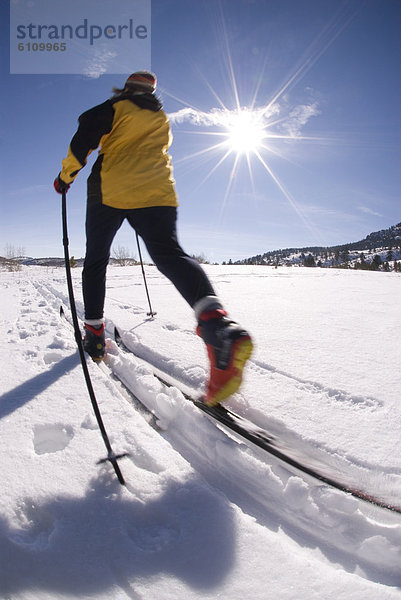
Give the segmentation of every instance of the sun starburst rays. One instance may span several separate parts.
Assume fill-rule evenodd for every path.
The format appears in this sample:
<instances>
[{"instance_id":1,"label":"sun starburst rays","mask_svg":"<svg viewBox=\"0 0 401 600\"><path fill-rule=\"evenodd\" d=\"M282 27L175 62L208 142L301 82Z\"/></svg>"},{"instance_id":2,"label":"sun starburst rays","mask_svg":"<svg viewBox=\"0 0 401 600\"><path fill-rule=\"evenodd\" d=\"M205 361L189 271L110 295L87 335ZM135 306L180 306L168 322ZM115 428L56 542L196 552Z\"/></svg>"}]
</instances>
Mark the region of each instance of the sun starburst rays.
<instances>
[{"instance_id":1,"label":"sun starburst rays","mask_svg":"<svg viewBox=\"0 0 401 600\"><path fill-rule=\"evenodd\" d=\"M255 111L241 109L231 114L230 123L227 128L227 133L226 144L234 153L240 154L252 152L259 148L265 136L265 130L255 114Z\"/></svg>"},{"instance_id":2,"label":"sun starburst rays","mask_svg":"<svg viewBox=\"0 0 401 600\"><path fill-rule=\"evenodd\" d=\"M173 121L185 120L191 122L196 128L179 132L192 134L190 135L217 137L220 141L188 154L182 159L175 162L179 163L196 159L199 166L199 159L214 160L213 165L194 189L199 189L213 176L228 159L233 158L227 179L224 194L220 201L219 217L223 219L233 186L241 164L245 160L252 192L256 196L256 189L254 172L256 164L260 164L267 175L279 189L293 209L306 225L306 220L296 202L277 177L268 161L269 155L278 157L282 159L286 159L284 142L312 140L313 138L292 133L279 132L274 129L288 122L288 115L276 119L278 108L271 105L267 111L266 107L258 108L241 107L231 110L227 108L215 109L207 113L188 107L170 116ZM204 129L198 130L203 125Z\"/></svg>"},{"instance_id":3,"label":"sun starburst rays","mask_svg":"<svg viewBox=\"0 0 401 600\"><path fill-rule=\"evenodd\" d=\"M345 6L338 11L309 45L291 71L263 106L257 106L257 97L261 95L262 84L267 78L268 63L266 59L259 72L252 74L257 77L253 90L249 90L249 103L242 105L222 6L220 5L220 16L216 21L218 27L217 38L221 44L220 55L224 61L223 81L229 82L230 107L222 99L222 90L216 91L210 83L210 78L198 73L217 102L218 108L203 111L175 97L185 107L169 116L175 126L184 121L194 126L188 133L221 138L218 142L189 153L179 163L195 160L195 168L212 161L212 165L197 188L201 186L224 165L232 161L226 177L226 185L221 203L220 214L222 218L236 180L242 177L241 165L245 166L249 177L250 187L255 197L268 197L256 193L256 177L259 184L264 173L280 192L305 225L313 232L312 227L297 201L277 175L279 159L294 163L294 144L314 143L323 144L337 142L334 138L305 135L304 130L309 120L320 114L318 103L310 97L291 105L292 92L295 88L357 14Z\"/></svg>"}]
</instances>

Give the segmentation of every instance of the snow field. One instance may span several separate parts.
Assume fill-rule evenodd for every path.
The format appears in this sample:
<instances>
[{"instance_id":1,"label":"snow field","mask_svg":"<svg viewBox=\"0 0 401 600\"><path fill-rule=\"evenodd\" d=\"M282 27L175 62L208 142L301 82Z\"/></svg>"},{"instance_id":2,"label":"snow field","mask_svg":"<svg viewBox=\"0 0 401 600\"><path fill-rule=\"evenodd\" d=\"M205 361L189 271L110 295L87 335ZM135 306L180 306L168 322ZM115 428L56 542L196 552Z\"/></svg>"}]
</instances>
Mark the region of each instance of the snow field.
<instances>
[{"instance_id":1,"label":"snow field","mask_svg":"<svg viewBox=\"0 0 401 600\"><path fill-rule=\"evenodd\" d=\"M0 417L3 483L0 498L0 595L11 600L70 598L278 598L400 598L401 517L375 508L330 488L308 481L219 429L186 400L176 388L165 389L140 360L122 353L112 341L106 366L88 363L105 423L115 452L131 452L120 464L128 487L119 486L109 465L95 465L106 454L85 389L72 332L58 315L60 303L68 306L63 271L31 267L20 273L0 273L2 362ZM394 309L400 280L390 274L358 273L355 281L346 273L334 276L318 270L209 267L219 292L231 314L250 329L257 342L242 391L229 404L262 426L274 426L292 444L295 440L350 464L350 472L369 472L368 483L383 482L383 472L392 492L399 484L399 409L395 402L398 376L394 346L398 332ZM194 335L193 317L171 286L156 271L148 267L150 291L158 316L149 321L138 268L109 268L106 316L109 335L116 324L126 332L127 342L139 354L194 388L201 390L207 370L202 342ZM365 296L365 311L374 316L372 330L347 316L357 297ZM155 415L155 422L136 409L126 390L107 371L116 372ZM344 301L338 305L338 321L348 328L348 336L329 321L335 301L329 307L330 289L338 290ZM351 367L341 368L354 340L358 340L359 376L355 381ZM301 322L299 299L309 295L314 298L313 317ZM81 314L79 272L74 272L78 310ZM267 327L264 314L275 314ZM381 340L376 348L371 342L374 336ZM305 352L305 338L313 349ZM280 312L279 294L285 301ZM379 328L387 334L378 338Z\"/></svg>"}]
</instances>

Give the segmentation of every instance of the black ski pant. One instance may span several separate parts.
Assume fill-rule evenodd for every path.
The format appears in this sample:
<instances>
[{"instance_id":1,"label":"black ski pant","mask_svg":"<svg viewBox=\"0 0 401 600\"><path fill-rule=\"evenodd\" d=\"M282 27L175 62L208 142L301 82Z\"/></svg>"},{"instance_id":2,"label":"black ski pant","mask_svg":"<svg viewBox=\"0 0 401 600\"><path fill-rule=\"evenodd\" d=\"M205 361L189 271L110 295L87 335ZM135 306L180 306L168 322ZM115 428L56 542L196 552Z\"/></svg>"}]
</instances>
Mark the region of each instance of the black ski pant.
<instances>
[{"instance_id":1,"label":"black ski pant","mask_svg":"<svg viewBox=\"0 0 401 600\"><path fill-rule=\"evenodd\" d=\"M126 219L143 240L150 256L158 270L169 279L192 308L198 300L210 295L214 296L215 292L206 274L197 261L186 254L178 243L176 228L177 211L175 207L166 206L135 209L117 209L89 200L87 205L86 220L86 253L82 277L85 312L85 319L101 319L103 315L106 281L106 271L110 256L110 249L116 233Z\"/></svg>"}]
</instances>

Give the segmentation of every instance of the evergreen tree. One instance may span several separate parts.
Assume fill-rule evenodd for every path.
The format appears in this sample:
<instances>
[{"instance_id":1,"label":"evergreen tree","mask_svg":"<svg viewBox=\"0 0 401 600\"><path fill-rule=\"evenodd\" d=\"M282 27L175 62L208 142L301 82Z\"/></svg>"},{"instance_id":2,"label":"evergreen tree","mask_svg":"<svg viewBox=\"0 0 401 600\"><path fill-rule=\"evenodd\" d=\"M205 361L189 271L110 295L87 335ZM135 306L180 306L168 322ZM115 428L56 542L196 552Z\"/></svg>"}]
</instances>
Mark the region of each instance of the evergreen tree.
<instances>
[{"instance_id":1,"label":"evergreen tree","mask_svg":"<svg viewBox=\"0 0 401 600\"><path fill-rule=\"evenodd\" d=\"M307 267L316 267L315 260L312 254L310 253L304 260L304 265Z\"/></svg>"},{"instance_id":2,"label":"evergreen tree","mask_svg":"<svg viewBox=\"0 0 401 600\"><path fill-rule=\"evenodd\" d=\"M348 264L349 260L349 249L347 248L341 252L340 258L342 263Z\"/></svg>"},{"instance_id":3,"label":"evergreen tree","mask_svg":"<svg viewBox=\"0 0 401 600\"><path fill-rule=\"evenodd\" d=\"M381 265L382 265L382 260L380 256L381 255L376 254L375 255L371 264L372 271L373 270L379 270Z\"/></svg>"},{"instance_id":4,"label":"evergreen tree","mask_svg":"<svg viewBox=\"0 0 401 600\"><path fill-rule=\"evenodd\" d=\"M335 261L336 265L338 265L340 261L340 252L337 248L335 251Z\"/></svg>"}]
</instances>

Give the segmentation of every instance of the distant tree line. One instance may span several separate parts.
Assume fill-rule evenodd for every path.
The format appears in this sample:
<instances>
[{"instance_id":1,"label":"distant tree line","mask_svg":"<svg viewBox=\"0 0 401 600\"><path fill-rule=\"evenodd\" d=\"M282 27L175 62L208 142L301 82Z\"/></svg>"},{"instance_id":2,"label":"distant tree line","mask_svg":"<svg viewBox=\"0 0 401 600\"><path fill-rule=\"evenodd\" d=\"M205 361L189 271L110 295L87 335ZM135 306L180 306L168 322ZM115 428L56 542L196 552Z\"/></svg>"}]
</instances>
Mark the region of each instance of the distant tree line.
<instances>
[{"instance_id":1,"label":"distant tree line","mask_svg":"<svg viewBox=\"0 0 401 600\"><path fill-rule=\"evenodd\" d=\"M365 239L354 243L329 247L313 247L280 249L268 252L234 262L230 259L227 264L259 265L276 266L286 266L299 265L309 267L319 267L334 268L391 271L400 272L400 265L401 245L401 223L387 229L369 234Z\"/></svg>"},{"instance_id":2,"label":"distant tree line","mask_svg":"<svg viewBox=\"0 0 401 600\"><path fill-rule=\"evenodd\" d=\"M3 257L0 257L0 267L4 270L6 270L10 272L19 271L22 269L21 260L25 254L25 250L22 246L16 247L8 243L5 247L5 253Z\"/></svg>"}]
</instances>

